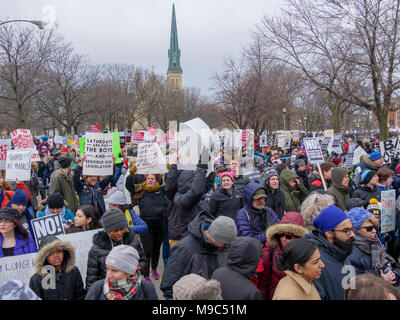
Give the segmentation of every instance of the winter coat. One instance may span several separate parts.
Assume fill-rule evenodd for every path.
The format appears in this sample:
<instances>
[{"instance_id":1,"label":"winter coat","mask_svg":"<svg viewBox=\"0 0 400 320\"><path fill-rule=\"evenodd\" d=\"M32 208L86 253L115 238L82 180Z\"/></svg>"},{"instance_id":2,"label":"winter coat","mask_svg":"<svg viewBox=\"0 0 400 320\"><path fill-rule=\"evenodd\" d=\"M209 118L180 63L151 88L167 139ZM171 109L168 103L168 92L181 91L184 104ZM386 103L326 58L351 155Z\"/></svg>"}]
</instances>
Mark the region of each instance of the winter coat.
<instances>
[{"instance_id":1,"label":"winter coat","mask_svg":"<svg viewBox=\"0 0 400 320\"><path fill-rule=\"evenodd\" d=\"M284 192L285 196L286 205L287 211L299 212L301 204L307 196L308 192L304 185L300 184L299 186L290 186L289 183L292 179L298 178L298 175L292 171L287 169L283 169L280 175L281 190Z\"/></svg>"},{"instance_id":2,"label":"winter coat","mask_svg":"<svg viewBox=\"0 0 400 320\"><path fill-rule=\"evenodd\" d=\"M16 233L16 244L15 244L13 252L14 256L32 253L34 253L38 251L34 240L32 235L30 233L29 236L27 243L19 233ZM4 257L3 248L2 249L3 241L3 236L4 235L0 234L0 258Z\"/></svg>"},{"instance_id":3,"label":"winter coat","mask_svg":"<svg viewBox=\"0 0 400 320\"><path fill-rule=\"evenodd\" d=\"M260 243L253 238L247 237L236 237L231 243L228 254L228 261L226 266L218 268L213 274L211 278L220 282L222 291L221 293L223 300L262 300L262 295L260 291L250 280L252 278L259 263L261 255L261 248Z\"/></svg>"},{"instance_id":4,"label":"winter coat","mask_svg":"<svg viewBox=\"0 0 400 320\"><path fill-rule=\"evenodd\" d=\"M70 220L73 222L74 222L75 216L72 212L73 211L69 210L66 206L64 206L65 212L64 216L60 218L62 218L64 224L67 224L68 220ZM46 206L46 208L38 213L37 218L43 217L47 215L51 215L51 211L50 213L48 210L48 206ZM46 215L46 211L48 211L47 214Z\"/></svg>"},{"instance_id":5,"label":"winter coat","mask_svg":"<svg viewBox=\"0 0 400 320\"><path fill-rule=\"evenodd\" d=\"M283 249L280 244L279 238L277 236L284 234L291 234L301 239L307 233L307 229L304 228L304 223L301 215L296 212L288 212L283 217L279 223L271 226L267 229L267 242L263 248L262 255L263 271L259 273L259 281L258 286L263 296L263 300L272 300L276 288L280 280L285 277L285 273L277 269L275 262L277 254L282 253Z\"/></svg>"},{"instance_id":6,"label":"winter coat","mask_svg":"<svg viewBox=\"0 0 400 320\"><path fill-rule=\"evenodd\" d=\"M8 203L11 199L14 194L15 191L1 189L1 186L0 188L0 209L2 209L6 207ZM27 187L24 182L21 182L16 185L17 189L21 189L25 191L27 195L28 199L29 202L30 198L30 193Z\"/></svg>"},{"instance_id":7,"label":"winter coat","mask_svg":"<svg viewBox=\"0 0 400 320\"><path fill-rule=\"evenodd\" d=\"M85 296L84 284L79 270L75 265L75 248L68 242L64 242L57 240L43 246L36 257L35 264L36 273L30 278L29 287L43 300L83 300ZM56 271L56 278L55 289L47 289L43 288L42 283L43 277L49 274L43 267L48 264L47 261L47 257L57 248L62 248L64 252L63 266L61 271Z\"/></svg>"},{"instance_id":8,"label":"winter coat","mask_svg":"<svg viewBox=\"0 0 400 320\"><path fill-rule=\"evenodd\" d=\"M258 189L263 188L260 184L255 183L251 182L245 187L244 200L245 204L243 208L238 211L235 220L238 232L237 235L240 236L249 236L255 238L265 245L266 239L265 231L268 227L276 223L279 223L279 219L273 210L267 207L262 208L263 213L262 214L264 219L260 219L254 229L252 229L250 224L255 213L260 211L253 207L252 200L254 194Z\"/></svg>"},{"instance_id":9,"label":"winter coat","mask_svg":"<svg viewBox=\"0 0 400 320\"><path fill-rule=\"evenodd\" d=\"M32 168L31 171L31 178L30 180L25 182L26 186L29 191L30 196L31 195L30 199L30 203L36 212L38 205L37 197L39 193L39 185L40 185L39 181L38 176L34 170Z\"/></svg>"},{"instance_id":10,"label":"winter coat","mask_svg":"<svg viewBox=\"0 0 400 320\"><path fill-rule=\"evenodd\" d=\"M237 211L243 207L242 199L238 191L237 192L234 186L232 189L232 194L229 194L228 191L220 187L217 191L212 194L209 201L209 211L211 215L215 218L221 216L227 216L233 219L235 219Z\"/></svg>"},{"instance_id":11,"label":"winter coat","mask_svg":"<svg viewBox=\"0 0 400 320\"><path fill-rule=\"evenodd\" d=\"M159 300L155 289L153 285L147 281L142 279L140 286L138 290L134 296L132 300ZM84 300L107 300L107 299L103 292L104 279L95 282L90 288Z\"/></svg>"},{"instance_id":12,"label":"winter coat","mask_svg":"<svg viewBox=\"0 0 400 320\"><path fill-rule=\"evenodd\" d=\"M343 179L348 172L347 169L343 168L335 168L332 172L332 185L327 191L327 193L333 196L335 200L335 205L341 209L341 210L346 211L346 205L350 198L348 188L343 188L341 185Z\"/></svg>"},{"instance_id":13,"label":"winter coat","mask_svg":"<svg viewBox=\"0 0 400 320\"><path fill-rule=\"evenodd\" d=\"M236 191L240 194L243 199L244 195L244 190L245 186L251 182L249 178L243 175L239 175L239 176L236 177L235 175L234 180L234 185L236 189Z\"/></svg>"},{"instance_id":14,"label":"winter coat","mask_svg":"<svg viewBox=\"0 0 400 320\"><path fill-rule=\"evenodd\" d=\"M126 178L125 184L125 188L129 191L132 205L137 205L137 199L134 198L135 192L135 186L136 184L140 184L146 180L143 174L136 174L135 171L136 171L135 166L132 166L129 170L129 174Z\"/></svg>"},{"instance_id":15,"label":"winter coat","mask_svg":"<svg viewBox=\"0 0 400 320\"><path fill-rule=\"evenodd\" d=\"M92 192L91 187L81 181L82 167L77 166L74 173L73 180L75 190L79 197L79 206L87 205L91 205L96 207L93 201L92 196ZM93 187L94 195L96 197L98 205L97 208L99 210L100 216L104 214L106 210L103 193L104 190L108 185L111 181L114 175L111 175L106 177L100 181Z\"/></svg>"},{"instance_id":16,"label":"winter coat","mask_svg":"<svg viewBox=\"0 0 400 320\"><path fill-rule=\"evenodd\" d=\"M116 243L112 241L108 234L104 231L100 231L93 236L93 245L88 254L87 268L86 287L86 291L96 281L101 279L105 279L106 275L106 264L105 262L108 255L114 246L121 244L129 245L135 248L138 252L140 257L139 261L139 265L143 268L144 263L146 259L144 255L143 249L139 241L137 240L136 235L133 231L126 232L123 237L122 243Z\"/></svg>"},{"instance_id":17,"label":"winter coat","mask_svg":"<svg viewBox=\"0 0 400 320\"><path fill-rule=\"evenodd\" d=\"M273 300L322 300L314 284L308 282L302 277L298 274L289 270L283 271L286 275L279 283L275 291L273 298Z\"/></svg>"},{"instance_id":18,"label":"winter coat","mask_svg":"<svg viewBox=\"0 0 400 320\"><path fill-rule=\"evenodd\" d=\"M308 175L309 186L309 191L310 193L314 191L320 190L324 190L323 182L322 181L318 171L314 171ZM325 178L325 181L327 189L331 187L332 183L332 181L330 180L326 180Z\"/></svg>"},{"instance_id":19,"label":"winter coat","mask_svg":"<svg viewBox=\"0 0 400 320\"><path fill-rule=\"evenodd\" d=\"M157 226L162 228L165 218L167 206L168 205L165 193L164 186L160 186L158 190L152 191L145 191L142 197L138 199L138 203L140 211L140 218L144 220L147 225ZM141 184L137 186L142 186Z\"/></svg>"},{"instance_id":20,"label":"winter coat","mask_svg":"<svg viewBox=\"0 0 400 320\"><path fill-rule=\"evenodd\" d=\"M341 283L344 277L349 274L341 272L345 264L344 262L348 255L348 253L331 243L323 236L321 231L317 230L313 230L305 235L305 238L314 243L318 248L320 253L321 259L325 265L325 267L322 271L321 277L313 282L322 300L344 300L344 290Z\"/></svg>"},{"instance_id":21,"label":"winter coat","mask_svg":"<svg viewBox=\"0 0 400 320\"><path fill-rule=\"evenodd\" d=\"M64 174L60 172L56 172L53 177L51 181L49 190L49 194L56 193L60 193L64 198L67 203L67 207L74 213L78 210L78 200L77 196L75 192L74 185L72 179L72 177L68 177L64 175Z\"/></svg>"},{"instance_id":22,"label":"winter coat","mask_svg":"<svg viewBox=\"0 0 400 320\"><path fill-rule=\"evenodd\" d=\"M359 198L361 199L369 202L370 199L374 198L378 200L379 203L381 200L381 196L380 192L377 187L374 187L374 189L371 189L368 185L364 185L359 189L358 189L353 193L352 197L355 198Z\"/></svg>"},{"instance_id":23,"label":"winter coat","mask_svg":"<svg viewBox=\"0 0 400 320\"><path fill-rule=\"evenodd\" d=\"M284 192L279 188L273 191L269 186L269 179L266 179L266 177L262 177L260 184L267 190L266 206L272 209L278 217L280 220L287 211L285 196Z\"/></svg>"},{"instance_id":24,"label":"winter coat","mask_svg":"<svg viewBox=\"0 0 400 320\"><path fill-rule=\"evenodd\" d=\"M172 287L176 281L185 275L192 273L196 273L205 278L209 279L215 270L222 266L225 266L227 262L227 250L219 250L207 237L204 232L209 227L213 220L208 216L206 212L200 212L188 226L188 235L186 236L171 248L170 255L167 263L165 267L160 287L166 299L172 299L173 295Z\"/></svg>"},{"instance_id":25,"label":"winter coat","mask_svg":"<svg viewBox=\"0 0 400 320\"><path fill-rule=\"evenodd\" d=\"M300 181L304 186L308 191L310 187L308 179L307 172L306 170L302 171L296 170L295 171L298 176Z\"/></svg>"},{"instance_id":26,"label":"winter coat","mask_svg":"<svg viewBox=\"0 0 400 320\"><path fill-rule=\"evenodd\" d=\"M186 236L188 232L188 225L200 211L200 203L207 191L211 189L214 183L215 177L213 173L206 177L207 169L198 167L196 171L192 171L186 170L181 172L178 179L178 190L175 194L171 205L172 207L168 209L168 234L170 240L179 240ZM176 179L178 172L175 165L172 165L168 174L169 178L167 179ZM167 195L169 199L171 198Z\"/></svg>"}]
</instances>

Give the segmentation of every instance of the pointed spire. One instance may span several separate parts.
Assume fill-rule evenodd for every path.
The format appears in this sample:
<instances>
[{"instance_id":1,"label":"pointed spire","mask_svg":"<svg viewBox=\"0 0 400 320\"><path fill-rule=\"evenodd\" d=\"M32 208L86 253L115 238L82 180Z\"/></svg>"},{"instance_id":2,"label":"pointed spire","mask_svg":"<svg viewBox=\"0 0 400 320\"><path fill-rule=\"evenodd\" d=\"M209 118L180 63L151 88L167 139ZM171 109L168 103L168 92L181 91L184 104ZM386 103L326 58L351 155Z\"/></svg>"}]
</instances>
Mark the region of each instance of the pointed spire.
<instances>
[{"instance_id":1,"label":"pointed spire","mask_svg":"<svg viewBox=\"0 0 400 320\"><path fill-rule=\"evenodd\" d=\"M178 42L178 37L176 20L175 11L175 6L173 3L172 16L171 29L170 48L168 51L169 63L168 72L183 72L183 71L180 65L180 57L181 55Z\"/></svg>"}]
</instances>

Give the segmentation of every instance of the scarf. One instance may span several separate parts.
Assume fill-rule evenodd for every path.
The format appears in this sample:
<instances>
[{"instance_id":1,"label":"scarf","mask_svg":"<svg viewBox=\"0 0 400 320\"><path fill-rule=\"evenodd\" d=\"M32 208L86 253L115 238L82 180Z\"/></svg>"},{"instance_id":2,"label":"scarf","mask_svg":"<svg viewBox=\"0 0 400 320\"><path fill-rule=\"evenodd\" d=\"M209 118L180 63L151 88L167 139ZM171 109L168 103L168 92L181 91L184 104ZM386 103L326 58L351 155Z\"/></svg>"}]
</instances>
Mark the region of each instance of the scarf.
<instances>
[{"instance_id":1,"label":"scarf","mask_svg":"<svg viewBox=\"0 0 400 320\"><path fill-rule=\"evenodd\" d=\"M65 206L63 206L62 211L59 213L62 220L63 225L64 224L67 224L67 220L63 217L65 217ZM45 215L47 216L51 216L52 214L49 209L47 205L45 208Z\"/></svg>"},{"instance_id":2,"label":"scarf","mask_svg":"<svg viewBox=\"0 0 400 320\"><path fill-rule=\"evenodd\" d=\"M137 199L141 199L143 196L145 192L154 192L159 190L160 189L160 185L159 182L155 182L157 183L152 187L149 187L146 180L140 184L134 184L135 190L134 198Z\"/></svg>"},{"instance_id":3,"label":"scarf","mask_svg":"<svg viewBox=\"0 0 400 320\"><path fill-rule=\"evenodd\" d=\"M263 233L266 231L260 231L256 229L257 226L260 220L261 219L265 227L267 226L267 217L266 217L268 213L263 209L259 209L253 208L250 209L253 214L250 221L248 213L245 206L244 208L245 212L247 216L250 226L250 227L253 232L253 233L260 234L258 233Z\"/></svg>"},{"instance_id":4,"label":"scarf","mask_svg":"<svg viewBox=\"0 0 400 320\"><path fill-rule=\"evenodd\" d=\"M138 269L135 275L130 277L125 280L118 281L112 282L107 278L105 279L103 289L103 294L106 296L107 300L132 300L135 295L139 289L141 284L141 277Z\"/></svg>"},{"instance_id":5,"label":"scarf","mask_svg":"<svg viewBox=\"0 0 400 320\"><path fill-rule=\"evenodd\" d=\"M364 236L358 233L355 233L355 237L354 244L362 251L367 254L371 256L372 262L372 267L377 271L380 269L385 267L388 263L393 264L396 262L391 256L386 253L386 249L380 241L378 237L374 239Z\"/></svg>"}]
</instances>

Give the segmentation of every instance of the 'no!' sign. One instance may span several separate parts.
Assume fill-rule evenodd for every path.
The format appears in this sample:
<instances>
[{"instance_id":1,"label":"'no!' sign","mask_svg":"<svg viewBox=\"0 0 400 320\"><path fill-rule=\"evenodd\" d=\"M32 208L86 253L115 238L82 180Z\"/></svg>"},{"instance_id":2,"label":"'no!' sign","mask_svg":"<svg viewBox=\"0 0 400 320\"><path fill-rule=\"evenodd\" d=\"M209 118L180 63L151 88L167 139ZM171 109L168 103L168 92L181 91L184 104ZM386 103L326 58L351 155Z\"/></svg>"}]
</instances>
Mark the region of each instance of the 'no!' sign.
<instances>
[{"instance_id":1,"label":"'no!' sign","mask_svg":"<svg viewBox=\"0 0 400 320\"><path fill-rule=\"evenodd\" d=\"M31 220L32 226L36 242L37 247L39 248L40 241L47 236L51 235L55 236L65 234L64 225L63 227L62 220L59 214L52 214L52 215L39 218Z\"/></svg>"}]
</instances>

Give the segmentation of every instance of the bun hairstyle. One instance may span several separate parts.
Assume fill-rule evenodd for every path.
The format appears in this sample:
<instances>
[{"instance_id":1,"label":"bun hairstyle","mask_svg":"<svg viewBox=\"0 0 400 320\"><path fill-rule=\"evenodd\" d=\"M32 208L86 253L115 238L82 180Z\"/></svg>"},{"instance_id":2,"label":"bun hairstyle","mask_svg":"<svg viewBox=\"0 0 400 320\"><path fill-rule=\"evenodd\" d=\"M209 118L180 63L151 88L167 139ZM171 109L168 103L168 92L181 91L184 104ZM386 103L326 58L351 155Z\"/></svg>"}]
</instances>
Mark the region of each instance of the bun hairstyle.
<instances>
[{"instance_id":1,"label":"bun hairstyle","mask_svg":"<svg viewBox=\"0 0 400 320\"><path fill-rule=\"evenodd\" d=\"M278 270L284 271L287 270L294 272L296 272L294 268L294 264L298 264L303 267L305 264L311 257L318 248L310 241L303 238L299 238L292 241L286 245L282 253L277 254L275 261L275 264Z\"/></svg>"}]
</instances>

